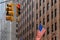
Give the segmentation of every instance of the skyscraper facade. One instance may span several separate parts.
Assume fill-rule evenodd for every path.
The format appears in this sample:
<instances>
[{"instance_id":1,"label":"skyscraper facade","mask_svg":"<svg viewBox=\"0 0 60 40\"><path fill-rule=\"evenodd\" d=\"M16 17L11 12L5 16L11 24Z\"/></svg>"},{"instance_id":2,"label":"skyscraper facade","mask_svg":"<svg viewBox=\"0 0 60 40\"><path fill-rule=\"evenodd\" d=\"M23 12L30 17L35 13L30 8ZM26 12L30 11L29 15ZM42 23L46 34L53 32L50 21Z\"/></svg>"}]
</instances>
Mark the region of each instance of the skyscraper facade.
<instances>
[{"instance_id":1,"label":"skyscraper facade","mask_svg":"<svg viewBox=\"0 0 60 40\"><path fill-rule=\"evenodd\" d=\"M17 38L20 40L21 37L23 40L35 40L35 37L37 32L36 32L38 28L38 27L41 23L46 30L46 32L43 36L41 40L60 40L60 35L59 37L60 33L60 0L20 0L21 8L21 15L18 17L20 17L20 21L18 23L18 30L17 35L18 33Z\"/></svg>"},{"instance_id":2,"label":"skyscraper facade","mask_svg":"<svg viewBox=\"0 0 60 40\"><path fill-rule=\"evenodd\" d=\"M35 8L33 7L35 6L34 2L35 4L34 0L20 0L21 8L21 13L19 17L20 17L20 20L17 25L18 25L17 29L18 27L17 31L18 30L17 34L19 34L17 36L19 40L20 40L21 37L23 40L30 40L28 39L33 40L35 35L34 36L35 32L34 34L35 28L34 29L35 17L35 13L34 12Z\"/></svg>"}]
</instances>

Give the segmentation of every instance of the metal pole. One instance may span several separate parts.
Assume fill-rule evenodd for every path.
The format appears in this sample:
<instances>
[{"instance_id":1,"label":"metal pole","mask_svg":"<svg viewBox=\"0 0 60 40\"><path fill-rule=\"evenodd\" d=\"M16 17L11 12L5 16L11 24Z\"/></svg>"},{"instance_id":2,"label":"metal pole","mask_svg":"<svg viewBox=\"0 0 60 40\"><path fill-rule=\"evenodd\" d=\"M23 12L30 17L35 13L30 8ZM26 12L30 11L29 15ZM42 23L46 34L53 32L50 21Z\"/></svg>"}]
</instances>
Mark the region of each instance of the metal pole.
<instances>
[{"instance_id":1,"label":"metal pole","mask_svg":"<svg viewBox=\"0 0 60 40\"><path fill-rule=\"evenodd\" d=\"M11 40L11 21L10 23L10 40Z\"/></svg>"}]
</instances>

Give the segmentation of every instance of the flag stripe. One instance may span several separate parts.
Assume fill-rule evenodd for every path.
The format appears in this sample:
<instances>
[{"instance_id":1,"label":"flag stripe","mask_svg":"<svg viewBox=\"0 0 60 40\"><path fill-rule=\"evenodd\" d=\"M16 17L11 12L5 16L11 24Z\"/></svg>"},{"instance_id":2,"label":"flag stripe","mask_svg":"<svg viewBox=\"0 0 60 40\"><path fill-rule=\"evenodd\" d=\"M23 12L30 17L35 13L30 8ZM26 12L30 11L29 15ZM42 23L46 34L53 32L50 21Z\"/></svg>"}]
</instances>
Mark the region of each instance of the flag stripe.
<instances>
[{"instance_id":1,"label":"flag stripe","mask_svg":"<svg viewBox=\"0 0 60 40\"><path fill-rule=\"evenodd\" d=\"M44 28L40 31L41 30L37 30L36 40L41 40L41 38L46 31Z\"/></svg>"}]
</instances>

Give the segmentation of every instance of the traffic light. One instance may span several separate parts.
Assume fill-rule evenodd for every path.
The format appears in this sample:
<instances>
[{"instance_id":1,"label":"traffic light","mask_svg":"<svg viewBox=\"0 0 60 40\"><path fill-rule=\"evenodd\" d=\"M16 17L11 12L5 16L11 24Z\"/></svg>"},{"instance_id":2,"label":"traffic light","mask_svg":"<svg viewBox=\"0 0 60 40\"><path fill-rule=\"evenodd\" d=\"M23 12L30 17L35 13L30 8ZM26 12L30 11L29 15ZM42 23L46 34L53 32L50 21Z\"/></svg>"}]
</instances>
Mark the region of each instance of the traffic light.
<instances>
[{"instance_id":1,"label":"traffic light","mask_svg":"<svg viewBox=\"0 0 60 40\"><path fill-rule=\"evenodd\" d=\"M14 12L13 7L13 3L8 3L6 9L6 20L11 21L15 20L14 19Z\"/></svg>"},{"instance_id":2,"label":"traffic light","mask_svg":"<svg viewBox=\"0 0 60 40\"><path fill-rule=\"evenodd\" d=\"M20 4L17 4L16 7L16 16L19 16L21 14L20 11Z\"/></svg>"}]
</instances>

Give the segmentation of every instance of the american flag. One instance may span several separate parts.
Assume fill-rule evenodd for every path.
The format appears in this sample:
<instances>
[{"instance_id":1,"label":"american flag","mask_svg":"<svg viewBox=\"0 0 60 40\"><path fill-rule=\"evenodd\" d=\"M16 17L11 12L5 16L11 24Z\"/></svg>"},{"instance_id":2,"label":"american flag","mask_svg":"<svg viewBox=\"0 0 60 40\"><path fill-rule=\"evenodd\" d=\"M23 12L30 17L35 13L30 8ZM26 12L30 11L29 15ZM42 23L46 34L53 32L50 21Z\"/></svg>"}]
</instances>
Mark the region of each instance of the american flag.
<instances>
[{"instance_id":1,"label":"american flag","mask_svg":"<svg viewBox=\"0 0 60 40\"><path fill-rule=\"evenodd\" d=\"M41 24L40 23L38 30L37 29L37 34L35 40L41 40L41 38L44 34L46 31L47 30L43 28Z\"/></svg>"}]
</instances>

